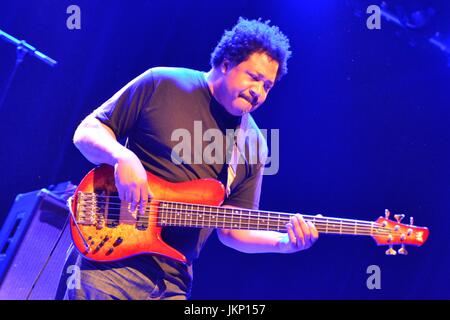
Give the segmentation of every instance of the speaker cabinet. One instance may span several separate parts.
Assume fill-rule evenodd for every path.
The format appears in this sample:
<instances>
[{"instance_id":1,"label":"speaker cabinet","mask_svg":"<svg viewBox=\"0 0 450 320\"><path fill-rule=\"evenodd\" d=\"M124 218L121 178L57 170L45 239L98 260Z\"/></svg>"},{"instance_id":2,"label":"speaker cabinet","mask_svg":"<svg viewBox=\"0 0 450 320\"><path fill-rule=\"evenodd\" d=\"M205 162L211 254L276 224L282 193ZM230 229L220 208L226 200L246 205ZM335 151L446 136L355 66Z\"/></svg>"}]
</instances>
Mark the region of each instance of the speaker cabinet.
<instances>
[{"instance_id":1,"label":"speaker cabinet","mask_svg":"<svg viewBox=\"0 0 450 320\"><path fill-rule=\"evenodd\" d=\"M66 252L71 242L70 232L68 224L69 212L65 199L45 189L17 195L12 207L0 232L0 299L15 300L23 300L27 299L38 300L46 300L55 299L60 277L62 273L66 256Z\"/></svg>"}]
</instances>

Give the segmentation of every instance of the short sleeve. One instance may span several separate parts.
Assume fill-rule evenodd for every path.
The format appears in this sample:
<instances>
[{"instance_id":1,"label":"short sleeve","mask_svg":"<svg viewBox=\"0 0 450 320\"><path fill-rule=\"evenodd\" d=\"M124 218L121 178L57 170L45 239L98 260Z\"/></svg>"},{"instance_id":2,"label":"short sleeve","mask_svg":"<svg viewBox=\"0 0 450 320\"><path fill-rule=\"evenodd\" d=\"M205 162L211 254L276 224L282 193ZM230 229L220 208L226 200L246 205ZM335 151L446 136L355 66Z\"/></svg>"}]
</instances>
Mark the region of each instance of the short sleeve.
<instances>
[{"instance_id":1,"label":"short sleeve","mask_svg":"<svg viewBox=\"0 0 450 320\"><path fill-rule=\"evenodd\" d=\"M250 209L259 209L259 205L262 185L263 175L264 166L259 166L255 173L248 177L242 182L233 190L228 198L224 201L223 205L230 205L243 208Z\"/></svg>"},{"instance_id":2,"label":"short sleeve","mask_svg":"<svg viewBox=\"0 0 450 320\"><path fill-rule=\"evenodd\" d=\"M236 206L248 209L259 209L259 206L264 170L268 155L268 149L266 141L261 134L259 135L257 141L252 143L253 148L246 148L251 153L246 153L247 163L248 166L248 160L250 160L250 172L238 185L233 188L229 197L225 200L223 204ZM252 158L250 154L257 155L257 158ZM256 163L252 161L257 159Z\"/></svg>"},{"instance_id":3,"label":"short sleeve","mask_svg":"<svg viewBox=\"0 0 450 320\"><path fill-rule=\"evenodd\" d=\"M243 131L237 134L237 145L241 154L246 160L246 162L250 169L249 172L239 184L233 188L233 183L230 196L225 200L223 204L250 209L259 209L260 198L265 165L268 157L268 149L267 142L251 116L248 113L242 120L240 127ZM248 170L240 170L244 171Z\"/></svg>"},{"instance_id":4,"label":"short sleeve","mask_svg":"<svg viewBox=\"0 0 450 320\"><path fill-rule=\"evenodd\" d=\"M134 127L139 118L139 115L141 111L149 101L154 91L154 83L151 69L148 70L131 81L109 99L93 112L93 115L100 121L112 129L118 140L128 135L129 131Z\"/></svg>"}]
</instances>

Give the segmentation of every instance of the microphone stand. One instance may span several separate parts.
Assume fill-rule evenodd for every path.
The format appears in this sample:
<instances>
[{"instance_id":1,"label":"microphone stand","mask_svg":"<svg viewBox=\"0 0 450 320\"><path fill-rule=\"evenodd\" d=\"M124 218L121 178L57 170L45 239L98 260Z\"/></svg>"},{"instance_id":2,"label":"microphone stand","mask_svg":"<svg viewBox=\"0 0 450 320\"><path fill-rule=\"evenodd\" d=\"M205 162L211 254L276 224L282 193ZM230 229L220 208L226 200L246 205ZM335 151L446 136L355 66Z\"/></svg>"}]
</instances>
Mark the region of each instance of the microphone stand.
<instances>
[{"instance_id":1,"label":"microphone stand","mask_svg":"<svg viewBox=\"0 0 450 320\"><path fill-rule=\"evenodd\" d=\"M30 45L24 40L19 40L12 36L1 30L0 31L0 38L16 46L16 59L14 67L10 74L2 91L3 91L0 97L0 110L1 110L8 91L17 70L19 66L22 62L26 54L29 54L53 67L58 63L56 61L39 51L34 47Z\"/></svg>"}]
</instances>

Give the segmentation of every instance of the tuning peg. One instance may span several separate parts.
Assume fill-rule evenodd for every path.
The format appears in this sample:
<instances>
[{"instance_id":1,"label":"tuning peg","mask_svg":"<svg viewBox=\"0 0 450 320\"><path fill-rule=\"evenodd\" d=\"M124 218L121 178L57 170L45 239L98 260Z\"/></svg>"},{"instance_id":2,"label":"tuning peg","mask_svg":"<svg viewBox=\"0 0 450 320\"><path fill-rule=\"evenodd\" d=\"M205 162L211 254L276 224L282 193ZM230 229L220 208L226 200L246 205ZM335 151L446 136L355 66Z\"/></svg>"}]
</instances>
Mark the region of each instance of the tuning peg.
<instances>
[{"instance_id":1,"label":"tuning peg","mask_svg":"<svg viewBox=\"0 0 450 320\"><path fill-rule=\"evenodd\" d=\"M401 246L401 247L398 251L399 254L403 255L407 255L408 253L408 252L405 248L405 247L404 243L402 243ZM400 238L401 242L402 242L406 239L407 236L405 234L401 234Z\"/></svg>"},{"instance_id":2,"label":"tuning peg","mask_svg":"<svg viewBox=\"0 0 450 320\"><path fill-rule=\"evenodd\" d=\"M385 218L388 219L389 219L390 213L391 212L387 209L385 209Z\"/></svg>"},{"instance_id":3,"label":"tuning peg","mask_svg":"<svg viewBox=\"0 0 450 320\"><path fill-rule=\"evenodd\" d=\"M410 220L410 225L413 225L414 223L414 219L411 215Z\"/></svg>"},{"instance_id":4,"label":"tuning peg","mask_svg":"<svg viewBox=\"0 0 450 320\"><path fill-rule=\"evenodd\" d=\"M401 215L394 215L395 220L396 219L399 224L401 221L405 216L404 214L399 214Z\"/></svg>"},{"instance_id":5,"label":"tuning peg","mask_svg":"<svg viewBox=\"0 0 450 320\"><path fill-rule=\"evenodd\" d=\"M401 247L398 251L398 253L402 255L407 255L408 253L408 252L405 248L404 244L403 243Z\"/></svg>"},{"instance_id":6,"label":"tuning peg","mask_svg":"<svg viewBox=\"0 0 450 320\"><path fill-rule=\"evenodd\" d=\"M393 245L389 245L389 249L387 250L386 250L385 254L388 255L395 255L398 253L393 249Z\"/></svg>"}]
</instances>

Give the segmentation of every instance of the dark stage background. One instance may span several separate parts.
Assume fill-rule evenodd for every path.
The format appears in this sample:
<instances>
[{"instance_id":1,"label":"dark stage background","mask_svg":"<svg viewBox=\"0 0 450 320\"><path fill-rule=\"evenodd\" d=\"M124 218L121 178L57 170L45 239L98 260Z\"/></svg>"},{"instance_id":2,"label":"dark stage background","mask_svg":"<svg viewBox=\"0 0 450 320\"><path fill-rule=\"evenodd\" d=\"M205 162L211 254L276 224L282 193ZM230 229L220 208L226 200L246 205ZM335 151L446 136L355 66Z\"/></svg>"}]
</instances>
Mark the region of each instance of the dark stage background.
<instances>
[{"instance_id":1,"label":"dark stage background","mask_svg":"<svg viewBox=\"0 0 450 320\"><path fill-rule=\"evenodd\" d=\"M367 13L357 14L358 1L163 1L86 1L2 1L0 7L0 29L28 42L59 62L58 67L52 68L28 56L18 70L0 113L0 224L4 221L16 194L39 189L55 183L70 180L76 184L92 166L72 145L73 132L82 119L130 80L148 68L158 66L179 66L208 71L210 54L225 29L231 29L239 17L271 19L290 39L293 52L287 76L275 86L265 104L253 114L260 128L280 129L280 168L278 174L264 177L261 209L372 220L383 214L385 208L414 218L417 225L430 227L430 238L422 248L409 248L409 256L384 256L385 247L379 247L369 238L322 235L312 249L295 254L243 254L222 245L215 235L211 237L195 266L193 299L450 299L450 255L448 244L450 225L450 72L448 56L427 40L428 28L405 30L383 19L380 30L369 30L366 26ZM4 85L15 60L15 47L1 40L0 45L0 86ZM450 7L448 1L421 1L435 6L441 34L450 31ZM66 28L67 6L77 4L81 10L81 31ZM367 269L371 264L381 267L381 290L369 290L366 285Z\"/></svg>"}]
</instances>

